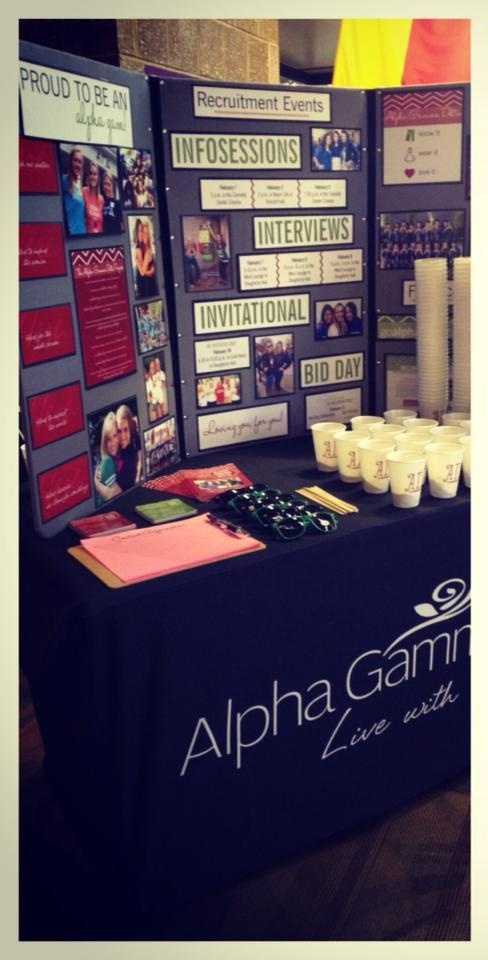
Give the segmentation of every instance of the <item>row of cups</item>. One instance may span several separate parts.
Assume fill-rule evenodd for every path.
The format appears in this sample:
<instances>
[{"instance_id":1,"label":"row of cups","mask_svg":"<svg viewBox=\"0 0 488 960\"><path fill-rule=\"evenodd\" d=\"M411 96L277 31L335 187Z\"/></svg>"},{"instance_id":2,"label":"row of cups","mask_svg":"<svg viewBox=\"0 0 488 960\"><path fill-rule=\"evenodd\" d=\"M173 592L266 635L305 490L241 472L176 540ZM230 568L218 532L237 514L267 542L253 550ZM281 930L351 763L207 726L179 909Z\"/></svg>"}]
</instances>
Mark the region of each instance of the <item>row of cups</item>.
<instances>
[{"instance_id":1,"label":"row of cups","mask_svg":"<svg viewBox=\"0 0 488 960\"><path fill-rule=\"evenodd\" d=\"M470 426L469 413L444 414L442 426L436 419L417 417L414 411L386 411L384 416L360 416L351 418L351 431L342 423L329 421L313 424L312 431L317 466L320 471L338 471L341 480L347 483L362 481L364 491L373 494L384 494L390 489L394 505L401 508L418 506L420 500L422 485L428 478L430 495L439 498L448 498L456 495L462 469L465 486L470 486ZM405 416L409 412L414 416Z\"/></svg>"}]
</instances>

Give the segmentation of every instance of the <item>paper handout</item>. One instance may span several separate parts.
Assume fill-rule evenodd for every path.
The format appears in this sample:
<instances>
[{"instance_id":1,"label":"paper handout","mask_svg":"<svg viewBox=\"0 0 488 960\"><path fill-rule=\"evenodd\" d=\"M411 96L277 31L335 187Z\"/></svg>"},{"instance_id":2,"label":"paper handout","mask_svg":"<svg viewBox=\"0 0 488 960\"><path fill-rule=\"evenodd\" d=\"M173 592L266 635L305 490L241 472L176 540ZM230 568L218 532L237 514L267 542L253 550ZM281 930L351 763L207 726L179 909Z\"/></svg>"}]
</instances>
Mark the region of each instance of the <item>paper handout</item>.
<instances>
[{"instance_id":1,"label":"paper handout","mask_svg":"<svg viewBox=\"0 0 488 960\"><path fill-rule=\"evenodd\" d=\"M264 548L265 544L244 532L240 533L231 532L223 525L210 523L205 515L174 522L168 525L147 527L94 539L83 540L79 543L85 551L124 583L130 583L187 569L195 566L213 562Z\"/></svg>"}]
</instances>

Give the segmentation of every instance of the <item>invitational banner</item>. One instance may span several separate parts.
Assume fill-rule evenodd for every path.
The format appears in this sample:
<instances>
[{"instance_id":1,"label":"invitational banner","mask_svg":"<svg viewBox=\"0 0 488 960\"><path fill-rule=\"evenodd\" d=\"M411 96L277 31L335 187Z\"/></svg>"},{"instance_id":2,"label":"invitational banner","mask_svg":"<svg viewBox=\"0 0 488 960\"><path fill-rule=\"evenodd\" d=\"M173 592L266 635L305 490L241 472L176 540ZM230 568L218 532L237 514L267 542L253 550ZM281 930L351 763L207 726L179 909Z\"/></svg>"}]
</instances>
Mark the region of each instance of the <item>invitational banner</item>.
<instances>
[{"instance_id":1,"label":"invitational banner","mask_svg":"<svg viewBox=\"0 0 488 960\"><path fill-rule=\"evenodd\" d=\"M126 375L135 371L136 363L126 281L124 252L121 246L70 251L74 283L86 385L89 388Z\"/></svg>"},{"instance_id":2,"label":"invitational banner","mask_svg":"<svg viewBox=\"0 0 488 960\"><path fill-rule=\"evenodd\" d=\"M273 297L262 297L212 301L198 301L193 304L195 334L209 334L235 330L245 332L250 329L297 326L310 323L309 308L309 294L298 294Z\"/></svg>"}]
</instances>

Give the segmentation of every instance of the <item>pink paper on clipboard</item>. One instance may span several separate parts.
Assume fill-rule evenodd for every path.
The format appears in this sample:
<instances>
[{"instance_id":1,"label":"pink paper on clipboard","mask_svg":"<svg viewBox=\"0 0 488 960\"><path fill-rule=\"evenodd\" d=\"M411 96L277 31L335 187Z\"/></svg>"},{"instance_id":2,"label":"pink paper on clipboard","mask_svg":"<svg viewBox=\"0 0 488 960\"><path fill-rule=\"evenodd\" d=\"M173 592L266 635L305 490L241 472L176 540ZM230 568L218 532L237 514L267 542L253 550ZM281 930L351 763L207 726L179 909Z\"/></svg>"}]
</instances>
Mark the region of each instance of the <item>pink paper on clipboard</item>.
<instances>
[{"instance_id":1,"label":"pink paper on clipboard","mask_svg":"<svg viewBox=\"0 0 488 960\"><path fill-rule=\"evenodd\" d=\"M231 533L224 525L209 522L206 514L191 518L173 522L169 525L148 527L92 539L82 539L79 546L126 584L187 569L192 567L236 556L264 548L265 544L246 533Z\"/></svg>"}]
</instances>

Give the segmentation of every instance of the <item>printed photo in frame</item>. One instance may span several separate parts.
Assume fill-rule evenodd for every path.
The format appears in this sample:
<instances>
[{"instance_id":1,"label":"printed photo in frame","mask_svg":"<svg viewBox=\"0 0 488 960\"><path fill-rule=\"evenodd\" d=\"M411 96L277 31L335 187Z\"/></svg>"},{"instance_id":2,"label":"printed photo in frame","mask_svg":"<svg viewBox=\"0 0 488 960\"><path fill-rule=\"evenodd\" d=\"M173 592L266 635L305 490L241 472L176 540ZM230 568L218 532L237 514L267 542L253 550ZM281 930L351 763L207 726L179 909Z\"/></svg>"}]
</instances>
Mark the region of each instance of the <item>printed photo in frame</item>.
<instances>
[{"instance_id":1,"label":"printed photo in frame","mask_svg":"<svg viewBox=\"0 0 488 960\"><path fill-rule=\"evenodd\" d=\"M144 453L146 478L157 473L178 459L176 428L176 422L174 417L170 417L159 424L144 431Z\"/></svg>"},{"instance_id":2,"label":"printed photo in frame","mask_svg":"<svg viewBox=\"0 0 488 960\"><path fill-rule=\"evenodd\" d=\"M120 235L125 229L120 198L120 188L118 170L117 149L105 145L58 143L58 154L66 231L68 236L113 235Z\"/></svg>"},{"instance_id":3,"label":"printed photo in frame","mask_svg":"<svg viewBox=\"0 0 488 960\"><path fill-rule=\"evenodd\" d=\"M413 270L416 259L446 258L449 269L456 257L464 256L465 242L465 210L456 210L414 211L379 213L379 266L380 270L402 269Z\"/></svg>"},{"instance_id":4,"label":"printed photo in frame","mask_svg":"<svg viewBox=\"0 0 488 960\"><path fill-rule=\"evenodd\" d=\"M294 335L290 333L283 333L279 334L254 337L254 360L256 397L261 399L294 393Z\"/></svg>"},{"instance_id":5,"label":"printed photo in frame","mask_svg":"<svg viewBox=\"0 0 488 960\"><path fill-rule=\"evenodd\" d=\"M231 254L229 220L228 215L217 215L209 216L194 215L181 217L185 288L187 292L228 289L232 288Z\"/></svg>"},{"instance_id":6,"label":"printed photo in frame","mask_svg":"<svg viewBox=\"0 0 488 960\"><path fill-rule=\"evenodd\" d=\"M143 362L148 418L149 423L154 423L160 420L168 414L168 399L164 352L160 352L143 357Z\"/></svg>"},{"instance_id":7,"label":"printed photo in frame","mask_svg":"<svg viewBox=\"0 0 488 960\"><path fill-rule=\"evenodd\" d=\"M136 396L114 402L87 415L87 424L90 450L92 481L95 493L95 506L100 507L136 484L142 479L142 456Z\"/></svg>"},{"instance_id":8,"label":"printed photo in frame","mask_svg":"<svg viewBox=\"0 0 488 960\"><path fill-rule=\"evenodd\" d=\"M221 406L229 406L240 404L242 400L241 379L240 374L229 373L212 376L200 377L196 379L196 401L198 409L206 409Z\"/></svg>"},{"instance_id":9,"label":"printed photo in frame","mask_svg":"<svg viewBox=\"0 0 488 960\"><path fill-rule=\"evenodd\" d=\"M340 300L319 301L315 302L315 317L314 336L316 340L323 340L331 338L339 338L363 334L362 303L362 298L344 298Z\"/></svg>"},{"instance_id":10,"label":"printed photo in frame","mask_svg":"<svg viewBox=\"0 0 488 960\"><path fill-rule=\"evenodd\" d=\"M168 336L164 311L164 306L162 300L156 300L148 302L134 305L134 310L139 354L143 354L165 346L168 342Z\"/></svg>"},{"instance_id":11,"label":"printed photo in frame","mask_svg":"<svg viewBox=\"0 0 488 960\"><path fill-rule=\"evenodd\" d=\"M150 209L155 207L155 189L153 171L152 155L150 150L124 147L119 147L119 157L122 201L124 209Z\"/></svg>"},{"instance_id":12,"label":"printed photo in frame","mask_svg":"<svg viewBox=\"0 0 488 960\"><path fill-rule=\"evenodd\" d=\"M128 216L128 230L130 239L131 255L133 274L134 291L136 299L143 300L159 296L156 256L156 245L154 233L154 221L152 215L141 215L139 216Z\"/></svg>"},{"instance_id":13,"label":"printed photo in frame","mask_svg":"<svg viewBox=\"0 0 488 960\"><path fill-rule=\"evenodd\" d=\"M312 172L353 171L361 171L361 130L339 127L320 128L312 127L310 131L310 152L311 168Z\"/></svg>"}]
</instances>

